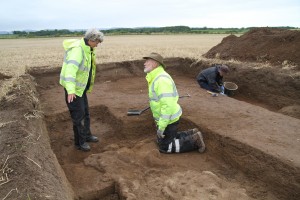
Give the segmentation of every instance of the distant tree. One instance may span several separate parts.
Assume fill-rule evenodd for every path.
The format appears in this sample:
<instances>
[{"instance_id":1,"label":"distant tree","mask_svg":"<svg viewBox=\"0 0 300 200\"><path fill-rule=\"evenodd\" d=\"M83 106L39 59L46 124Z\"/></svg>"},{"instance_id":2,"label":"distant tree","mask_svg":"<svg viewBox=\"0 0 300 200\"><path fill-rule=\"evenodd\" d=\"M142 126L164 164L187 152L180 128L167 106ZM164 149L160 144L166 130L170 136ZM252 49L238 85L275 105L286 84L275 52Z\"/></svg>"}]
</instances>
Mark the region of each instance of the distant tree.
<instances>
[{"instance_id":1,"label":"distant tree","mask_svg":"<svg viewBox=\"0 0 300 200\"><path fill-rule=\"evenodd\" d=\"M191 28L187 26L169 26L167 27L156 27L134 28L118 28L103 30L104 34L111 35L137 34L178 34L182 33L193 34L242 34L248 31L253 28L257 28L258 27L226 28L221 27L217 28L209 28L205 26L198 28ZM67 29L55 29L53 30L48 30L32 31L28 32L24 31L13 31L13 35L16 35L16 37L50 37L73 36L80 36L84 35L85 30L77 31L71 31ZM299 28L286 26L287 27L272 27L274 28L295 29Z\"/></svg>"}]
</instances>

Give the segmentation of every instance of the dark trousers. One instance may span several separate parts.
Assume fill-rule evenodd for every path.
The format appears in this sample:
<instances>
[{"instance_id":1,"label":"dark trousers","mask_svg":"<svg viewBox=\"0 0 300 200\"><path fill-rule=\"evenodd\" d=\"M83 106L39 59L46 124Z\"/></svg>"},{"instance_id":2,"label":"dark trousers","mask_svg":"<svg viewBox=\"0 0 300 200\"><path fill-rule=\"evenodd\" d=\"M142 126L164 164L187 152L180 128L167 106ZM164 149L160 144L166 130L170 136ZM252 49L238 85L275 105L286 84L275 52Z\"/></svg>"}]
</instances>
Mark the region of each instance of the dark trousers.
<instances>
[{"instance_id":1,"label":"dark trousers","mask_svg":"<svg viewBox=\"0 0 300 200\"><path fill-rule=\"evenodd\" d=\"M159 148L160 152L165 153L181 153L191 151L197 149L196 145L191 136L191 134L188 134L187 131L177 132L177 127L179 123L179 121L176 122L168 125L165 130L164 133L165 137L161 139L162 138L157 138Z\"/></svg>"},{"instance_id":2,"label":"dark trousers","mask_svg":"<svg viewBox=\"0 0 300 200\"><path fill-rule=\"evenodd\" d=\"M65 99L72 119L73 125L74 139L75 145L81 145L86 142L86 138L90 136L91 135L90 128L90 118L88 102L86 92L83 93L82 97L76 96L76 98L72 100L74 101L69 103L67 102L68 94L66 90L65 91Z\"/></svg>"},{"instance_id":3,"label":"dark trousers","mask_svg":"<svg viewBox=\"0 0 300 200\"><path fill-rule=\"evenodd\" d=\"M201 88L208 90L212 92L220 92L218 91L206 82L197 80L197 81Z\"/></svg>"}]
</instances>

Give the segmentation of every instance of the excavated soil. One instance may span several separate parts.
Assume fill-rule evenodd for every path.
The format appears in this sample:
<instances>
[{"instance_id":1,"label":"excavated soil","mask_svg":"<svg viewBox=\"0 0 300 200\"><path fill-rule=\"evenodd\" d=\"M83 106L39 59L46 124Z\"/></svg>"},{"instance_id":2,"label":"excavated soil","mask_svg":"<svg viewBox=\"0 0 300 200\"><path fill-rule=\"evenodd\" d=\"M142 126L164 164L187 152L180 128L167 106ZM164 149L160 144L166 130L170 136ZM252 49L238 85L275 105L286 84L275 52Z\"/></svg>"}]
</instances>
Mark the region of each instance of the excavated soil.
<instances>
[{"instance_id":1,"label":"excavated soil","mask_svg":"<svg viewBox=\"0 0 300 200\"><path fill-rule=\"evenodd\" d=\"M275 28L255 28L250 31L239 37L232 35L225 37L220 44L217 45L208 51L204 56L208 58L218 58L228 60L233 59L242 61L255 62L270 63L274 66L275 65L280 65L296 67L299 71L300 63L300 31L296 30L291 30Z\"/></svg>"},{"instance_id":2,"label":"excavated soil","mask_svg":"<svg viewBox=\"0 0 300 200\"><path fill-rule=\"evenodd\" d=\"M155 143L155 128L151 114L148 110L140 116L127 116L128 109L141 109L148 106L147 87L143 71L143 61L135 61L98 65L97 81L93 93L88 95L92 121L91 125L93 133L100 138L100 142L91 144L92 150L86 153L75 149L73 145L72 123L64 99L63 89L58 83L59 69L35 68L28 74L16 80L12 89L1 101L1 138L2 176L8 178L0 184L2 197L8 194L9 199L87 199L223 199L227 200L242 199L274 200L279 199L298 199L300 193L299 114L293 113L294 117L279 113L282 109L277 108L299 104L299 98L289 98L286 94L297 93L298 80L290 79L289 87L280 85L279 79L286 79L288 75L277 72L278 83L272 90L273 98L260 91L271 90L266 86L259 89L249 83L255 77L260 77L260 84L269 82L270 67L268 72L254 69L256 66L229 64L233 72L225 80L234 81L236 76L249 77L238 81L239 91L234 94L233 98L223 96L213 97L204 90L200 89L195 79L195 73L213 64L206 61L198 61L180 58L171 58L166 60L168 72L174 77L180 95L190 94L191 97L179 99L184 112L179 128L181 130L197 127L203 132L207 147L206 153L200 154L196 151L182 154L160 154ZM249 94L257 100L246 102Z\"/></svg>"},{"instance_id":3,"label":"excavated soil","mask_svg":"<svg viewBox=\"0 0 300 200\"><path fill-rule=\"evenodd\" d=\"M128 109L142 109L148 106L147 89L142 60L97 65L97 75L93 93L88 94L91 117L92 132L101 139L99 143L92 143L90 152L77 151L73 145L72 123L64 99L64 89L58 84L60 69L44 68L33 68L24 75L18 78L0 77L1 83L11 79L11 86L0 102L0 199L49 199L53 200L136 199L196 199L211 200L215 199L230 200L298 200L300 196L300 92L300 75L297 67L282 65L262 65L256 62L239 62L221 61L230 66L231 72L224 80L234 82L240 87L231 97L221 95L214 97L198 86L195 77L203 69L213 64L213 60L195 60L187 58L166 58L167 71L172 75L180 95L188 94L191 96L179 100L183 113L178 130L183 130L196 127L202 131L208 149L202 154L196 151L180 154L162 154L158 152L155 140L155 126L150 112L146 111L139 116L127 116ZM291 59L287 59L294 63L298 61Z\"/></svg>"}]
</instances>

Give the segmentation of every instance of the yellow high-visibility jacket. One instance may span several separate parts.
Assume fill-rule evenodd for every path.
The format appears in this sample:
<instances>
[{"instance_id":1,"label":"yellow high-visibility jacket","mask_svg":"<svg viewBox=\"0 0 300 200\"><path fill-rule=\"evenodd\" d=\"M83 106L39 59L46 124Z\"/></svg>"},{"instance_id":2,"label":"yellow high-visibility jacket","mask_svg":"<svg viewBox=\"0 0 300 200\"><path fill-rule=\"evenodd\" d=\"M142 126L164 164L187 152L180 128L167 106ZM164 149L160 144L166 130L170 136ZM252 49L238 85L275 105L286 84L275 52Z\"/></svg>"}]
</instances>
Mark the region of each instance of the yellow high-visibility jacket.
<instances>
[{"instance_id":1,"label":"yellow high-visibility jacket","mask_svg":"<svg viewBox=\"0 0 300 200\"><path fill-rule=\"evenodd\" d=\"M96 71L95 54L94 49L92 52L90 46L86 45L84 39L81 39L68 39L63 41L63 46L65 50L65 55L63 64L60 75L60 84L67 90L68 94L75 94L78 96L82 97L84 91L86 87L88 80L90 68L92 67L92 74L90 86L87 92L91 92L94 84L95 75ZM91 67L91 62L93 65Z\"/></svg>"},{"instance_id":2,"label":"yellow high-visibility jacket","mask_svg":"<svg viewBox=\"0 0 300 200\"><path fill-rule=\"evenodd\" d=\"M179 120L179 119L182 114L182 110L179 104L177 103L179 98L177 90L174 82L170 75L164 70L162 66L159 66L146 75L146 79L148 83L148 91L151 111L158 127L158 129L164 131L167 126Z\"/></svg>"}]
</instances>

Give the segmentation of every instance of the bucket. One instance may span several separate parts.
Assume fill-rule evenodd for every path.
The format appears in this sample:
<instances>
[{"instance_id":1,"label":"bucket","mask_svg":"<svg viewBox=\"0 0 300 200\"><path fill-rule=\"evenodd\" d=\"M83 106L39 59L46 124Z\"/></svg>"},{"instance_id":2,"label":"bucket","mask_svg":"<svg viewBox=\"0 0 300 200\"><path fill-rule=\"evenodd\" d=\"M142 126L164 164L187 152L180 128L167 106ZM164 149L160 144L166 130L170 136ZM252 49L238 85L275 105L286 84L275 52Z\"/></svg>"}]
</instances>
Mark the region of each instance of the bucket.
<instances>
[{"instance_id":1,"label":"bucket","mask_svg":"<svg viewBox=\"0 0 300 200\"><path fill-rule=\"evenodd\" d=\"M224 93L229 96L233 96L235 92L238 88L238 87L235 83L231 82L224 82Z\"/></svg>"}]
</instances>

